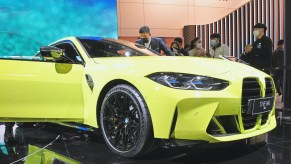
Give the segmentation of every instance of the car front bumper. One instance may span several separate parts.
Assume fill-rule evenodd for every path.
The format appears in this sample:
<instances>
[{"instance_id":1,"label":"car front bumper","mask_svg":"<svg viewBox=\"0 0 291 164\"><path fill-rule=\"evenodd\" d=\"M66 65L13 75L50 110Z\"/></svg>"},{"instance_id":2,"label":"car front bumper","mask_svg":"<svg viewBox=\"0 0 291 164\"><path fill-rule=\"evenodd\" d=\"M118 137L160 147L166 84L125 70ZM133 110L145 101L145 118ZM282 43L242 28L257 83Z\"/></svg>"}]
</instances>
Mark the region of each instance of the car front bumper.
<instances>
[{"instance_id":1,"label":"car front bumper","mask_svg":"<svg viewBox=\"0 0 291 164\"><path fill-rule=\"evenodd\" d=\"M229 86L225 89L220 91L210 91L182 90L169 88L156 83L149 79L141 79L144 81L137 83L143 86L136 86L142 93L150 111L153 124L155 138L170 139L179 139L203 141L212 143L238 140L252 137L260 135L272 130L276 127L275 112L275 102L273 105L273 109L269 112L262 114L244 116L244 112L242 112L242 87L243 83L241 79L235 79L231 81ZM266 91L265 78L267 77L259 77L261 78L256 78L261 88L260 89L262 93ZM245 126L251 122L252 126ZM271 94L275 95L275 91ZM262 94L263 98L266 95ZM251 121L244 121L249 119Z\"/></svg>"}]
</instances>

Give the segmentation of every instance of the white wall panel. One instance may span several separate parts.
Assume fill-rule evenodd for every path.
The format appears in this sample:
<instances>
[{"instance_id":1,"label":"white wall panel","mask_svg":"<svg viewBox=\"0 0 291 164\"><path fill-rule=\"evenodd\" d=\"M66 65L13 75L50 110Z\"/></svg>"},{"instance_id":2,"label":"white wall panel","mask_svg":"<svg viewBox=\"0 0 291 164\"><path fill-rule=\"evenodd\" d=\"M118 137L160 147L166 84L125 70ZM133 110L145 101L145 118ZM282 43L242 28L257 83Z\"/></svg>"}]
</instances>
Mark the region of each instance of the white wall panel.
<instances>
[{"instance_id":1,"label":"white wall panel","mask_svg":"<svg viewBox=\"0 0 291 164\"><path fill-rule=\"evenodd\" d=\"M141 26L144 25L144 15L143 4L139 3L120 3L120 15L119 20L120 24L120 28L136 28Z\"/></svg>"},{"instance_id":2,"label":"white wall panel","mask_svg":"<svg viewBox=\"0 0 291 164\"><path fill-rule=\"evenodd\" d=\"M226 1L212 0L117 0L118 6L118 21L119 35L122 36L136 36L137 34L134 29L138 29L144 25L149 25L151 29L157 29L157 31L163 31L160 29L176 31L176 34L171 33L171 35L180 36L181 38L184 25L195 24L207 24L218 20L230 13L236 9L240 6L246 3L251 0L230 0ZM157 34L160 36L168 37L167 33L161 32Z\"/></svg>"},{"instance_id":3,"label":"white wall panel","mask_svg":"<svg viewBox=\"0 0 291 164\"><path fill-rule=\"evenodd\" d=\"M185 24L185 22L188 22L188 17L187 19L188 14L187 10L187 6L175 6L175 10L173 10L173 5L168 5L150 4L145 4L143 9L147 12L144 13L145 20L145 24L151 27L152 28L159 28L180 30Z\"/></svg>"}]
</instances>

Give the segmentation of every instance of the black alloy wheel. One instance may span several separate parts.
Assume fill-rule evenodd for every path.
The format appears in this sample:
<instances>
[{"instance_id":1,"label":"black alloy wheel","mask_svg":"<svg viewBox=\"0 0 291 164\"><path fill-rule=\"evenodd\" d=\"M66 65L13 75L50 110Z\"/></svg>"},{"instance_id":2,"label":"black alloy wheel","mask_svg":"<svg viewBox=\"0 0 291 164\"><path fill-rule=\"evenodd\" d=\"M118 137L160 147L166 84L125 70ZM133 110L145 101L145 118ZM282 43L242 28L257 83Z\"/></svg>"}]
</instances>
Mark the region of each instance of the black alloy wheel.
<instances>
[{"instance_id":1,"label":"black alloy wheel","mask_svg":"<svg viewBox=\"0 0 291 164\"><path fill-rule=\"evenodd\" d=\"M109 90L104 99L101 107L100 116L100 120L101 130L104 138L111 151L116 154L120 156L129 158L141 156L150 151L151 147L152 147L154 142L152 125L150 115L146 104L144 100L138 90L133 87L125 84L121 84L116 86Z\"/></svg>"}]
</instances>

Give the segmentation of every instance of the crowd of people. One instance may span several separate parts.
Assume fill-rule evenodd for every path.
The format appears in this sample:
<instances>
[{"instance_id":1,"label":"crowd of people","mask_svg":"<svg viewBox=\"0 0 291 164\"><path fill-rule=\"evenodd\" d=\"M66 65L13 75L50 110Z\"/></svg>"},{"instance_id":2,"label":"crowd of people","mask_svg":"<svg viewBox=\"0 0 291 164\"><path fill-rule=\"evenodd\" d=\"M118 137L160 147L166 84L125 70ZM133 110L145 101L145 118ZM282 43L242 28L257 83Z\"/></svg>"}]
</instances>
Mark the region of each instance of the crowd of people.
<instances>
[{"instance_id":1,"label":"crowd of people","mask_svg":"<svg viewBox=\"0 0 291 164\"><path fill-rule=\"evenodd\" d=\"M240 60L268 74L273 75L276 85L278 94L281 96L282 92L283 70L282 70L284 58L284 41L280 40L277 45L278 48L273 52L273 46L272 41L266 34L267 27L261 23L257 23L253 28L253 34L256 39L252 44L245 45L244 52L240 56ZM227 57L231 57L228 45L224 44L221 39L221 35L217 33L210 34L210 47L207 52L203 47L202 40L198 37L194 38L189 45L185 45L183 49L183 42L182 38L178 37L174 39L169 49L162 39L151 36L150 29L148 26L142 26L139 31L139 39L135 42L145 46L159 53L163 52L166 56L183 56L206 57L216 58Z\"/></svg>"}]
</instances>

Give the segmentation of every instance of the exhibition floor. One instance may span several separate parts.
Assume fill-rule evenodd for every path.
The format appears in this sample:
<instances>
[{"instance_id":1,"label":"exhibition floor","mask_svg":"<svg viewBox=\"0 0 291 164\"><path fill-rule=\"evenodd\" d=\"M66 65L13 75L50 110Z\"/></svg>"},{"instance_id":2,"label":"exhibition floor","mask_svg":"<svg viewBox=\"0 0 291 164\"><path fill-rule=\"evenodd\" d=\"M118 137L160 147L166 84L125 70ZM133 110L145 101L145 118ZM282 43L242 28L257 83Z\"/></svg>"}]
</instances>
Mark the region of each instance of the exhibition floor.
<instances>
[{"instance_id":1,"label":"exhibition floor","mask_svg":"<svg viewBox=\"0 0 291 164\"><path fill-rule=\"evenodd\" d=\"M0 154L0 164L11 163L22 163L25 158L27 163L34 163L37 161L41 162L45 157L48 162L48 158L55 160L56 161L48 163L134 163L217 163L246 163L250 164L254 163L258 164L260 163L264 164L275 163L291 163L291 125L286 124L282 124L267 135L267 144L251 146L234 145L230 147L210 149L201 151L194 148L182 149L166 149L164 148L157 151L144 159L130 160L113 155L105 144L102 138L92 134L75 131L65 128L54 127L52 128L45 127L26 128L14 127L14 136L5 132L4 124L0 126L0 143L1 147ZM34 161L30 159L34 157Z\"/></svg>"},{"instance_id":2,"label":"exhibition floor","mask_svg":"<svg viewBox=\"0 0 291 164\"><path fill-rule=\"evenodd\" d=\"M153 153L149 156L143 159L131 160L126 159L113 155L105 144L102 138L92 134L75 131L66 128L54 127L45 127L26 128L14 127L14 133L13 137L9 132L4 134L5 130L4 124L0 126L0 143L1 147L0 154L0 164L11 163L22 163L25 158L27 163L39 163L46 158L46 160L52 159L55 161L47 163L133 163L217 163L246 163L250 164L254 163L258 164L281 163L291 163L291 125L283 124L278 126L273 131L267 134L267 144L251 146L234 145L230 147L210 149L201 151L194 148L182 149L161 149Z\"/></svg>"},{"instance_id":3,"label":"exhibition floor","mask_svg":"<svg viewBox=\"0 0 291 164\"><path fill-rule=\"evenodd\" d=\"M109 164L114 163L143 163L147 164L164 163L215 163L256 164L291 163L291 125L283 123L279 125L272 131L267 134L265 143L253 145L247 145L240 143L229 145L219 145L212 149L206 148L202 149L197 147L173 149L167 148L160 148L144 158L132 160L119 157L112 154L100 135L81 131L61 126L46 124L37 124L32 128L22 128L15 125L12 130L6 129L4 125L0 125L0 164L13 163L24 163L28 164L49 163L56 163L60 164L69 163L93 163L105 163Z\"/></svg>"}]
</instances>

